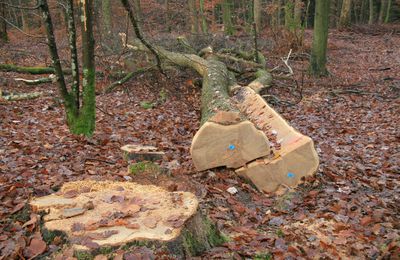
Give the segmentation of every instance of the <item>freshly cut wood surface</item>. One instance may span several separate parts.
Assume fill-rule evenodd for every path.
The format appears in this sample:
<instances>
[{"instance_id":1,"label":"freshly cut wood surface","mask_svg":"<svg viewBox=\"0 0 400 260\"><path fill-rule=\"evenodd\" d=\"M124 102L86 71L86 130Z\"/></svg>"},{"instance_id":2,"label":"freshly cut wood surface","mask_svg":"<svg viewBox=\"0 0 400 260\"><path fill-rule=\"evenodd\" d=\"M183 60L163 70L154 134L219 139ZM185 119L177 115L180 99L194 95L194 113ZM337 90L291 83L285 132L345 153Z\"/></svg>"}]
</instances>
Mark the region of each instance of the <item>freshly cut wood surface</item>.
<instances>
[{"instance_id":1,"label":"freshly cut wood surface","mask_svg":"<svg viewBox=\"0 0 400 260\"><path fill-rule=\"evenodd\" d=\"M34 199L29 203L35 211L45 211L49 212L44 218L44 228L51 230L59 230L65 232L70 238L71 242L76 249L83 249L96 248L102 246L109 246L122 245L133 240L146 240L169 241L173 240L179 236L186 221L196 214L198 206L198 200L194 194L187 192L169 192L156 186L122 182L79 181L64 184L59 193Z\"/></svg>"},{"instance_id":2,"label":"freshly cut wood surface","mask_svg":"<svg viewBox=\"0 0 400 260\"><path fill-rule=\"evenodd\" d=\"M264 99L253 90L247 87L237 90L233 98L236 101L241 112L245 114L250 121L260 129L266 130L266 135L275 137L274 143L271 143L272 146L273 156L265 157L250 163L235 171L240 175L252 181L258 189L267 192L274 192L280 185L293 187L300 183L303 177L314 174L318 170L319 161L318 156L315 150L312 139L301 134L292 127L273 109L266 103Z\"/></svg>"},{"instance_id":3,"label":"freshly cut wood surface","mask_svg":"<svg viewBox=\"0 0 400 260\"><path fill-rule=\"evenodd\" d=\"M162 159L162 157L166 154L163 152L159 151L158 152L156 147L150 146L146 146L130 144L122 147L121 148L124 154L124 158L129 161L133 160L138 161L156 161Z\"/></svg>"},{"instance_id":4,"label":"freshly cut wood surface","mask_svg":"<svg viewBox=\"0 0 400 260\"><path fill-rule=\"evenodd\" d=\"M212 122L205 122L193 138L191 149L192 158L196 169L200 171L221 166L225 166L229 168L238 168L253 160L270 154L269 142L264 133L256 129L252 122L246 121L230 125L223 125Z\"/></svg>"}]
</instances>

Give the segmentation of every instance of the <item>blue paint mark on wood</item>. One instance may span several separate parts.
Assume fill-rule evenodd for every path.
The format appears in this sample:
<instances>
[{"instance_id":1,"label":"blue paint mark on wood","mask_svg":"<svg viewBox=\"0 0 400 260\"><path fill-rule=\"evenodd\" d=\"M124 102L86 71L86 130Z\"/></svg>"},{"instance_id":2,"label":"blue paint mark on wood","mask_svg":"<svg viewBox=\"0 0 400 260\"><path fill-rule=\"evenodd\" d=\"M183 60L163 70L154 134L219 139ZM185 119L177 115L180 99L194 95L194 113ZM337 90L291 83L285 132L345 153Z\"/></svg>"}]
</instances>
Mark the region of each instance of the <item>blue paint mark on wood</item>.
<instances>
[{"instance_id":1,"label":"blue paint mark on wood","mask_svg":"<svg viewBox=\"0 0 400 260\"><path fill-rule=\"evenodd\" d=\"M295 174L291 172L288 172L287 176L290 178L294 178L295 176Z\"/></svg>"},{"instance_id":2,"label":"blue paint mark on wood","mask_svg":"<svg viewBox=\"0 0 400 260\"><path fill-rule=\"evenodd\" d=\"M230 144L228 148L230 149L228 150L234 150L235 149L235 145L231 144L231 146Z\"/></svg>"}]
</instances>

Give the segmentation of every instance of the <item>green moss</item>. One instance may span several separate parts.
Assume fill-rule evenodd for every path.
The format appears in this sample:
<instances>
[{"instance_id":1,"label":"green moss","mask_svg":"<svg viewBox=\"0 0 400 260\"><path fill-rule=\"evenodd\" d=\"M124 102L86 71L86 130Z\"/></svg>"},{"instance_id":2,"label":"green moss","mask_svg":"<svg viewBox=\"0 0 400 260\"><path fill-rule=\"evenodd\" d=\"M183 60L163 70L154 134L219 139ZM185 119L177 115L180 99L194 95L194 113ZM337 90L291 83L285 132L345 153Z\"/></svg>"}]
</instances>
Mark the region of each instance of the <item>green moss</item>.
<instances>
[{"instance_id":1,"label":"green moss","mask_svg":"<svg viewBox=\"0 0 400 260\"><path fill-rule=\"evenodd\" d=\"M140 104L141 107L145 109L151 109L155 107L155 104L152 102L146 101L142 101Z\"/></svg>"},{"instance_id":2,"label":"green moss","mask_svg":"<svg viewBox=\"0 0 400 260\"><path fill-rule=\"evenodd\" d=\"M268 260L272 259L272 255L269 253L260 253L262 254L258 254L252 259L255 260Z\"/></svg>"},{"instance_id":3,"label":"green moss","mask_svg":"<svg viewBox=\"0 0 400 260\"><path fill-rule=\"evenodd\" d=\"M75 257L79 260L93 260L94 258L94 257L90 252L86 251L75 251L74 253L74 257Z\"/></svg>"},{"instance_id":4,"label":"green moss","mask_svg":"<svg viewBox=\"0 0 400 260\"><path fill-rule=\"evenodd\" d=\"M30 213L31 213L29 205L25 205L21 210L16 213L12 215L11 219L15 221L23 222L24 223L30 220Z\"/></svg>"},{"instance_id":5,"label":"green moss","mask_svg":"<svg viewBox=\"0 0 400 260\"><path fill-rule=\"evenodd\" d=\"M147 173L158 173L161 171L160 166L152 162L146 161L142 161L144 162L140 162L130 165L129 168L129 173L135 175L137 174L146 172Z\"/></svg>"},{"instance_id":6,"label":"green moss","mask_svg":"<svg viewBox=\"0 0 400 260\"><path fill-rule=\"evenodd\" d=\"M216 226L208 219L205 220L207 226L208 232L207 230L208 241L212 247L218 246L224 243L229 241L229 238L217 230Z\"/></svg>"},{"instance_id":7,"label":"green moss","mask_svg":"<svg viewBox=\"0 0 400 260\"><path fill-rule=\"evenodd\" d=\"M161 104L166 102L168 97L166 90L163 87L159 93L159 95L158 102L161 103Z\"/></svg>"},{"instance_id":8,"label":"green moss","mask_svg":"<svg viewBox=\"0 0 400 260\"><path fill-rule=\"evenodd\" d=\"M230 240L217 230L216 226L207 218L204 222L205 226L205 230L199 231L204 234L195 234L185 229L182 234L183 241L183 245L186 251L192 256L197 256L199 255L211 247L215 247L220 245Z\"/></svg>"},{"instance_id":9,"label":"green moss","mask_svg":"<svg viewBox=\"0 0 400 260\"><path fill-rule=\"evenodd\" d=\"M66 238L66 234L64 232L56 230L50 230L43 228L43 225L41 229L43 239L47 244L51 244L54 240L56 237L60 237L62 241L62 243L66 243L67 242Z\"/></svg>"},{"instance_id":10,"label":"green moss","mask_svg":"<svg viewBox=\"0 0 400 260\"><path fill-rule=\"evenodd\" d=\"M281 229L277 229L279 230L275 230L277 231L275 232L278 237L282 238L286 235L284 233Z\"/></svg>"},{"instance_id":11,"label":"green moss","mask_svg":"<svg viewBox=\"0 0 400 260\"><path fill-rule=\"evenodd\" d=\"M197 256L199 255L207 249L207 245L206 245L200 241L190 232L186 230L184 230L182 235L183 237L183 245L187 252L189 252L191 256Z\"/></svg>"},{"instance_id":12,"label":"green moss","mask_svg":"<svg viewBox=\"0 0 400 260\"><path fill-rule=\"evenodd\" d=\"M55 73L55 72L54 68L48 67L23 67L12 64L0 64L0 70L3 71L10 71L22 73L37 74L48 74Z\"/></svg>"}]
</instances>

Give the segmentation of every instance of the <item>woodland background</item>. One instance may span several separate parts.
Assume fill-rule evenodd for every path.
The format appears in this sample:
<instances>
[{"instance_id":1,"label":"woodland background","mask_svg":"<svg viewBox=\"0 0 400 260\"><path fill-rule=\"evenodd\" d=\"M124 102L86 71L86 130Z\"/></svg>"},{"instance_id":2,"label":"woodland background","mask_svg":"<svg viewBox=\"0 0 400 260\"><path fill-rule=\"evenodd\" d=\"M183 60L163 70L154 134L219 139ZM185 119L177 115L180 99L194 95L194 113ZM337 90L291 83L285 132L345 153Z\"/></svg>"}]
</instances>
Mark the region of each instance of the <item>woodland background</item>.
<instances>
[{"instance_id":1,"label":"woodland background","mask_svg":"<svg viewBox=\"0 0 400 260\"><path fill-rule=\"evenodd\" d=\"M96 126L93 136L85 137L71 134L66 124L63 104L55 82L28 86L14 78L37 79L41 76L2 70L0 74L0 88L4 98L11 93L40 93L39 97L17 101L0 100L0 259L21 259L53 257L58 254L59 258L94 259L94 255L74 253L61 236L49 236L40 233L40 220L26 204L31 197L51 194L67 181L86 179L131 181L162 186L169 190L193 191L201 201L201 206L227 237L225 243L203 254L203 258L247 259L294 258L348 258L397 259L400 254L400 167L400 134L398 126L400 119L400 24L400 2L393 0L355 0L331 1L329 21L327 76L319 78L308 75L313 32L315 1L285 0L264 1L228 0L219 1L195 0L131 1L144 37L153 44L184 53L185 48L175 40L183 34L193 48L200 49L210 45L215 49L253 50L255 34L259 50L266 56L267 66L275 78L262 96L298 130L314 139L321 163L317 174L299 187L282 195L262 194L226 168L197 173L192 164L189 151L191 141L200 124L200 78L193 71L180 69L170 70L167 78L156 69L142 70L154 65L153 56L144 54L133 54L122 45L120 32L128 35L128 43L135 35L121 1L96 0L93 6L94 53L96 70ZM41 15L35 7L37 1L21 0L0 1L0 64L50 67L52 63L45 37L45 30ZM119 147L129 143L153 145L165 151L167 159L161 163L169 172L149 171L129 173ZM66 69L71 63L64 8L65 2L48 0L61 64ZM138 246L132 246L96 252L97 257L123 257L127 259L172 258L161 251ZM137 72L124 84L111 85L131 72ZM80 59L82 34L78 33L78 55ZM239 191L235 196L226 190L234 185ZM244 73L238 82L249 82ZM284 63L285 58L293 72ZM79 9L75 18L79 20Z\"/></svg>"}]
</instances>

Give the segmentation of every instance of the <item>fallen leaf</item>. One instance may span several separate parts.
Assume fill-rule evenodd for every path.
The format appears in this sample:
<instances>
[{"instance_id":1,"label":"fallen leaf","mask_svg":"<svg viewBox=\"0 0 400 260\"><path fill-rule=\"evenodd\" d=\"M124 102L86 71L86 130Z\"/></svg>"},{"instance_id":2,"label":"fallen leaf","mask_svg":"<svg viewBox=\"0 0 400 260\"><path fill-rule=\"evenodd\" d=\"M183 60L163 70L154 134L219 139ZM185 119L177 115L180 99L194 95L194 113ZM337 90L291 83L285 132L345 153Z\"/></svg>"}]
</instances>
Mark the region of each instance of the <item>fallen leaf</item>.
<instances>
[{"instance_id":1,"label":"fallen leaf","mask_svg":"<svg viewBox=\"0 0 400 260\"><path fill-rule=\"evenodd\" d=\"M41 239L43 238L34 237L31 241L29 245L24 251L24 256L30 259L32 259L46 251L47 247L46 243Z\"/></svg>"}]
</instances>

